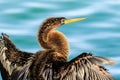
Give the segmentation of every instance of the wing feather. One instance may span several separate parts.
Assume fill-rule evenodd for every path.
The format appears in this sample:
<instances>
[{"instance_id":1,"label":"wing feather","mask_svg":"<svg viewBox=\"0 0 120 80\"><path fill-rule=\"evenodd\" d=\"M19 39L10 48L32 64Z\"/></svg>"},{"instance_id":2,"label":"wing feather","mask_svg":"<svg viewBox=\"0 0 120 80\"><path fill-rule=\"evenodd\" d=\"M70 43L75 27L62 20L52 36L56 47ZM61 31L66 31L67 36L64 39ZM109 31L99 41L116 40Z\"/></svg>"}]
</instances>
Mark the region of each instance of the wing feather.
<instances>
[{"instance_id":1,"label":"wing feather","mask_svg":"<svg viewBox=\"0 0 120 80\"><path fill-rule=\"evenodd\" d=\"M62 80L114 80L108 72L104 67L102 67L103 64L107 64L109 65L114 64L114 61L113 61L109 59L95 56L93 56L90 54L82 53L84 54L82 54L76 58L70 61L67 67L67 71L63 78L60 80L64 79ZM62 75L63 72L59 73Z\"/></svg>"},{"instance_id":2,"label":"wing feather","mask_svg":"<svg viewBox=\"0 0 120 80\"><path fill-rule=\"evenodd\" d=\"M44 79L45 80L53 80L53 71L52 64L47 64L45 65L44 65L39 75L42 75Z\"/></svg>"},{"instance_id":3,"label":"wing feather","mask_svg":"<svg viewBox=\"0 0 120 80\"><path fill-rule=\"evenodd\" d=\"M60 67L59 70L54 69L55 67L54 68L50 67L51 66L55 65L53 63L51 64L46 64L49 65L49 67L45 67L44 68L41 73L43 73L43 78L46 80L114 80L114 79L109 73L102 65L105 64L110 65L115 64L113 63L115 62L110 59L105 58L96 56L92 56L91 54L84 53L80 55L74 59L69 62L65 62L64 64L64 61L62 66L56 66L57 68ZM51 72L51 76L50 74Z\"/></svg>"},{"instance_id":4,"label":"wing feather","mask_svg":"<svg viewBox=\"0 0 120 80\"><path fill-rule=\"evenodd\" d=\"M32 58L33 60L34 56L32 53L23 52L16 48L16 46L14 45L6 34L2 34L0 41L0 63L1 61L0 69L3 80L26 80L29 73L29 67L30 67L32 63ZM4 76L9 76L5 78Z\"/></svg>"},{"instance_id":5,"label":"wing feather","mask_svg":"<svg viewBox=\"0 0 120 80\"><path fill-rule=\"evenodd\" d=\"M63 65L61 66L59 65L58 64L57 69L55 69L55 67L53 63L51 64L47 64L50 66L54 66L54 68L49 67L45 67L43 71L41 72L45 74L43 78L46 80L114 80L114 79L109 73L102 65L105 64L110 65L114 63L115 62L111 60L106 58L96 56L92 56L91 54L84 53L80 55L74 59L69 62L63 62ZM49 72L50 73L52 73L51 77L50 75ZM60 66L60 68L58 68L58 66Z\"/></svg>"}]
</instances>

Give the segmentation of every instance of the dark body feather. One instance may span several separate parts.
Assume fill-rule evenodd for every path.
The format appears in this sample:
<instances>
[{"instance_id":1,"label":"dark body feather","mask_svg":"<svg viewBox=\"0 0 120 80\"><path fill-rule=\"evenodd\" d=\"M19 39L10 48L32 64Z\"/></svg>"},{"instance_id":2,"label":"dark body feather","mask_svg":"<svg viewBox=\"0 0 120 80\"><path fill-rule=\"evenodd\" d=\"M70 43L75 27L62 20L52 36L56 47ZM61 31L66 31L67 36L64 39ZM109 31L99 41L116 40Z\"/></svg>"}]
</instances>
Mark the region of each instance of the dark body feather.
<instances>
[{"instance_id":1,"label":"dark body feather","mask_svg":"<svg viewBox=\"0 0 120 80\"><path fill-rule=\"evenodd\" d=\"M114 80L105 68L101 66L104 64L110 65L114 63L112 60L106 58L95 56L94 56L91 54L87 53L83 53L78 56L70 61L68 61L69 50L69 46L65 36L60 32L55 30L58 26L62 25L63 20L67 20L63 17L59 17L55 18L50 18L45 21L41 26L38 33L38 40L40 44L44 49L35 53L25 52L18 49L12 42L6 34L2 34L0 41L0 61L1 61L0 65L0 69L2 77L3 80Z\"/></svg>"}]
</instances>

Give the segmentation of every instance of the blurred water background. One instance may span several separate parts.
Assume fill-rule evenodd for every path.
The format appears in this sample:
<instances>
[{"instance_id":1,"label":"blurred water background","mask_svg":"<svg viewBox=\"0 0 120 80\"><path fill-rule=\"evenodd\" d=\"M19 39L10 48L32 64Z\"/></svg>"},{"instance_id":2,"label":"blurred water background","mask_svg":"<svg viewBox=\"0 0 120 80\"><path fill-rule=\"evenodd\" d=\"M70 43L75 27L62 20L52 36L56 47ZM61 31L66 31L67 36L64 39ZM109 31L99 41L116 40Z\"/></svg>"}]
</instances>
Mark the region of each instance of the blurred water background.
<instances>
[{"instance_id":1,"label":"blurred water background","mask_svg":"<svg viewBox=\"0 0 120 80\"><path fill-rule=\"evenodd\" d=\"M94 55L107 57L112 59L116 61L116 65L112 66L106 66L106 67L115 79L116 80L120 80L120 0L0 0L0 33L4 32L8 34L12 40L17 46L19 48L22 50L31 52L35 52L41 49L42 49L37 42L36 36L37 34L38 29L40 25L46 18L51 17L63 16L67 18L69 18L86 17L87 19L83 21L69 24L58 28L58 30L64 33L68 39L68 40L70 44L70 56L69 60L75 57L81 53L84 52L90 52L94 54ZM0 80L2 80L1 77Z\"/></svg>"}]
</instances>

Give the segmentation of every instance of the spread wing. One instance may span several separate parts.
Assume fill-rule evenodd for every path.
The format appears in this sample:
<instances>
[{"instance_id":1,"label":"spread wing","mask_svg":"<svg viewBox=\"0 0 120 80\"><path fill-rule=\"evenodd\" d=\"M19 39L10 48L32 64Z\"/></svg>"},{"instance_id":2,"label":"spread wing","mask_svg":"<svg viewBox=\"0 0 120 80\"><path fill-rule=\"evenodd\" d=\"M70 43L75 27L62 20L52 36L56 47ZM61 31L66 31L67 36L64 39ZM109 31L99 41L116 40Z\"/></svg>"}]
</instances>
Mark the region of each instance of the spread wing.
<instances>
[{"instance_id":1,"label":"spread wing","mask_svg":"<svg viewBox=\"0 0 120 80\"><path fill-rule=\"evenodd\" d=\"M76 80L74 79L79 80L113 80L113 79L107 71L107 70L100 65L105 64L113 64L114 62L110 60L105 58L92 56L91 54L87 54L85 53L81 55L69 62L69 65L68 65L66 70L68 71L66 73L64 70L63 75L64 73L63 78L63 80L68 80L66 79L71 80Z\"/></svg>"},{"instance_id":2,"label":"spread wing","mask_svg":"<svg viewBox=\"0 0 120 80\"><path fill-rule=\"evenodd\" d=\"M29 72L29 68L32 63L32 61L34 57L35 56L31 53L23 52L16 48L16 46L11 42L9 38L6 34L2 34L1 38L0 39L0 69L3 80L26 80L28 76Z\"/></svg>"},{"instance_id":3,"label":"spread wing","mask_svg":"<svg viewBox=\"0 0 120 80\"><path fill-rule=\"evenodd\" d=\"M108 72L104 67L101 66L104 64L110 65L115 63L111 60L106 58L101 57L93 56L90 54L84 53L80 55L74 59L69 62L66 62L57 66L57 68L56 70L56 66L53 65L55 64L49 64L49 67L47 64L44 68L42 72L42 74L45 80L50 80L54 79L57 80L55 79L60 80L114 80ZM58 68L58 66L59 66L61 67Z\"/></svg>"}]
</instances>

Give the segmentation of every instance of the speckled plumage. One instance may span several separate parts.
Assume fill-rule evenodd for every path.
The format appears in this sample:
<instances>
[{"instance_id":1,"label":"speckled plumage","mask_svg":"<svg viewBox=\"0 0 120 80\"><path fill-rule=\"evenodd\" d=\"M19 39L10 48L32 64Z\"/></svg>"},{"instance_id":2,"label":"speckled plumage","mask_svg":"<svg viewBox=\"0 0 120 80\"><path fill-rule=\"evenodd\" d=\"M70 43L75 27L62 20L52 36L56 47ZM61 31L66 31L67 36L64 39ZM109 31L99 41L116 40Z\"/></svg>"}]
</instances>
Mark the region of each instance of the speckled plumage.
<instances>
[{"instance_id":1,"label":"speckled plumage","mask_svg":"<svg viewBox=\"0 0 120 80\"><path fill-rule=\"evenodd\" d=\"M110 65L114 63L112 60L106 58L95 56L94 56L91 54L87 53L83 53L70 61L68 61L69 49L69 45L67 40L65 36L60 32L56 30L56 28L64 24L64 21L67 19L63 17L57 17L55 18L51 17L53 18L48 18L41 26L38 32L38 41L43 48L43 50L39 51L38 51L35 53L25 52L18 49L9 38L6 34L2 34L0 41L0 61L1 61L0 65L0 69L2 77L3 80L114 80L108 72L103 66L102 68L102 64L105 64Z\"/></svg>"}]
</instances>

